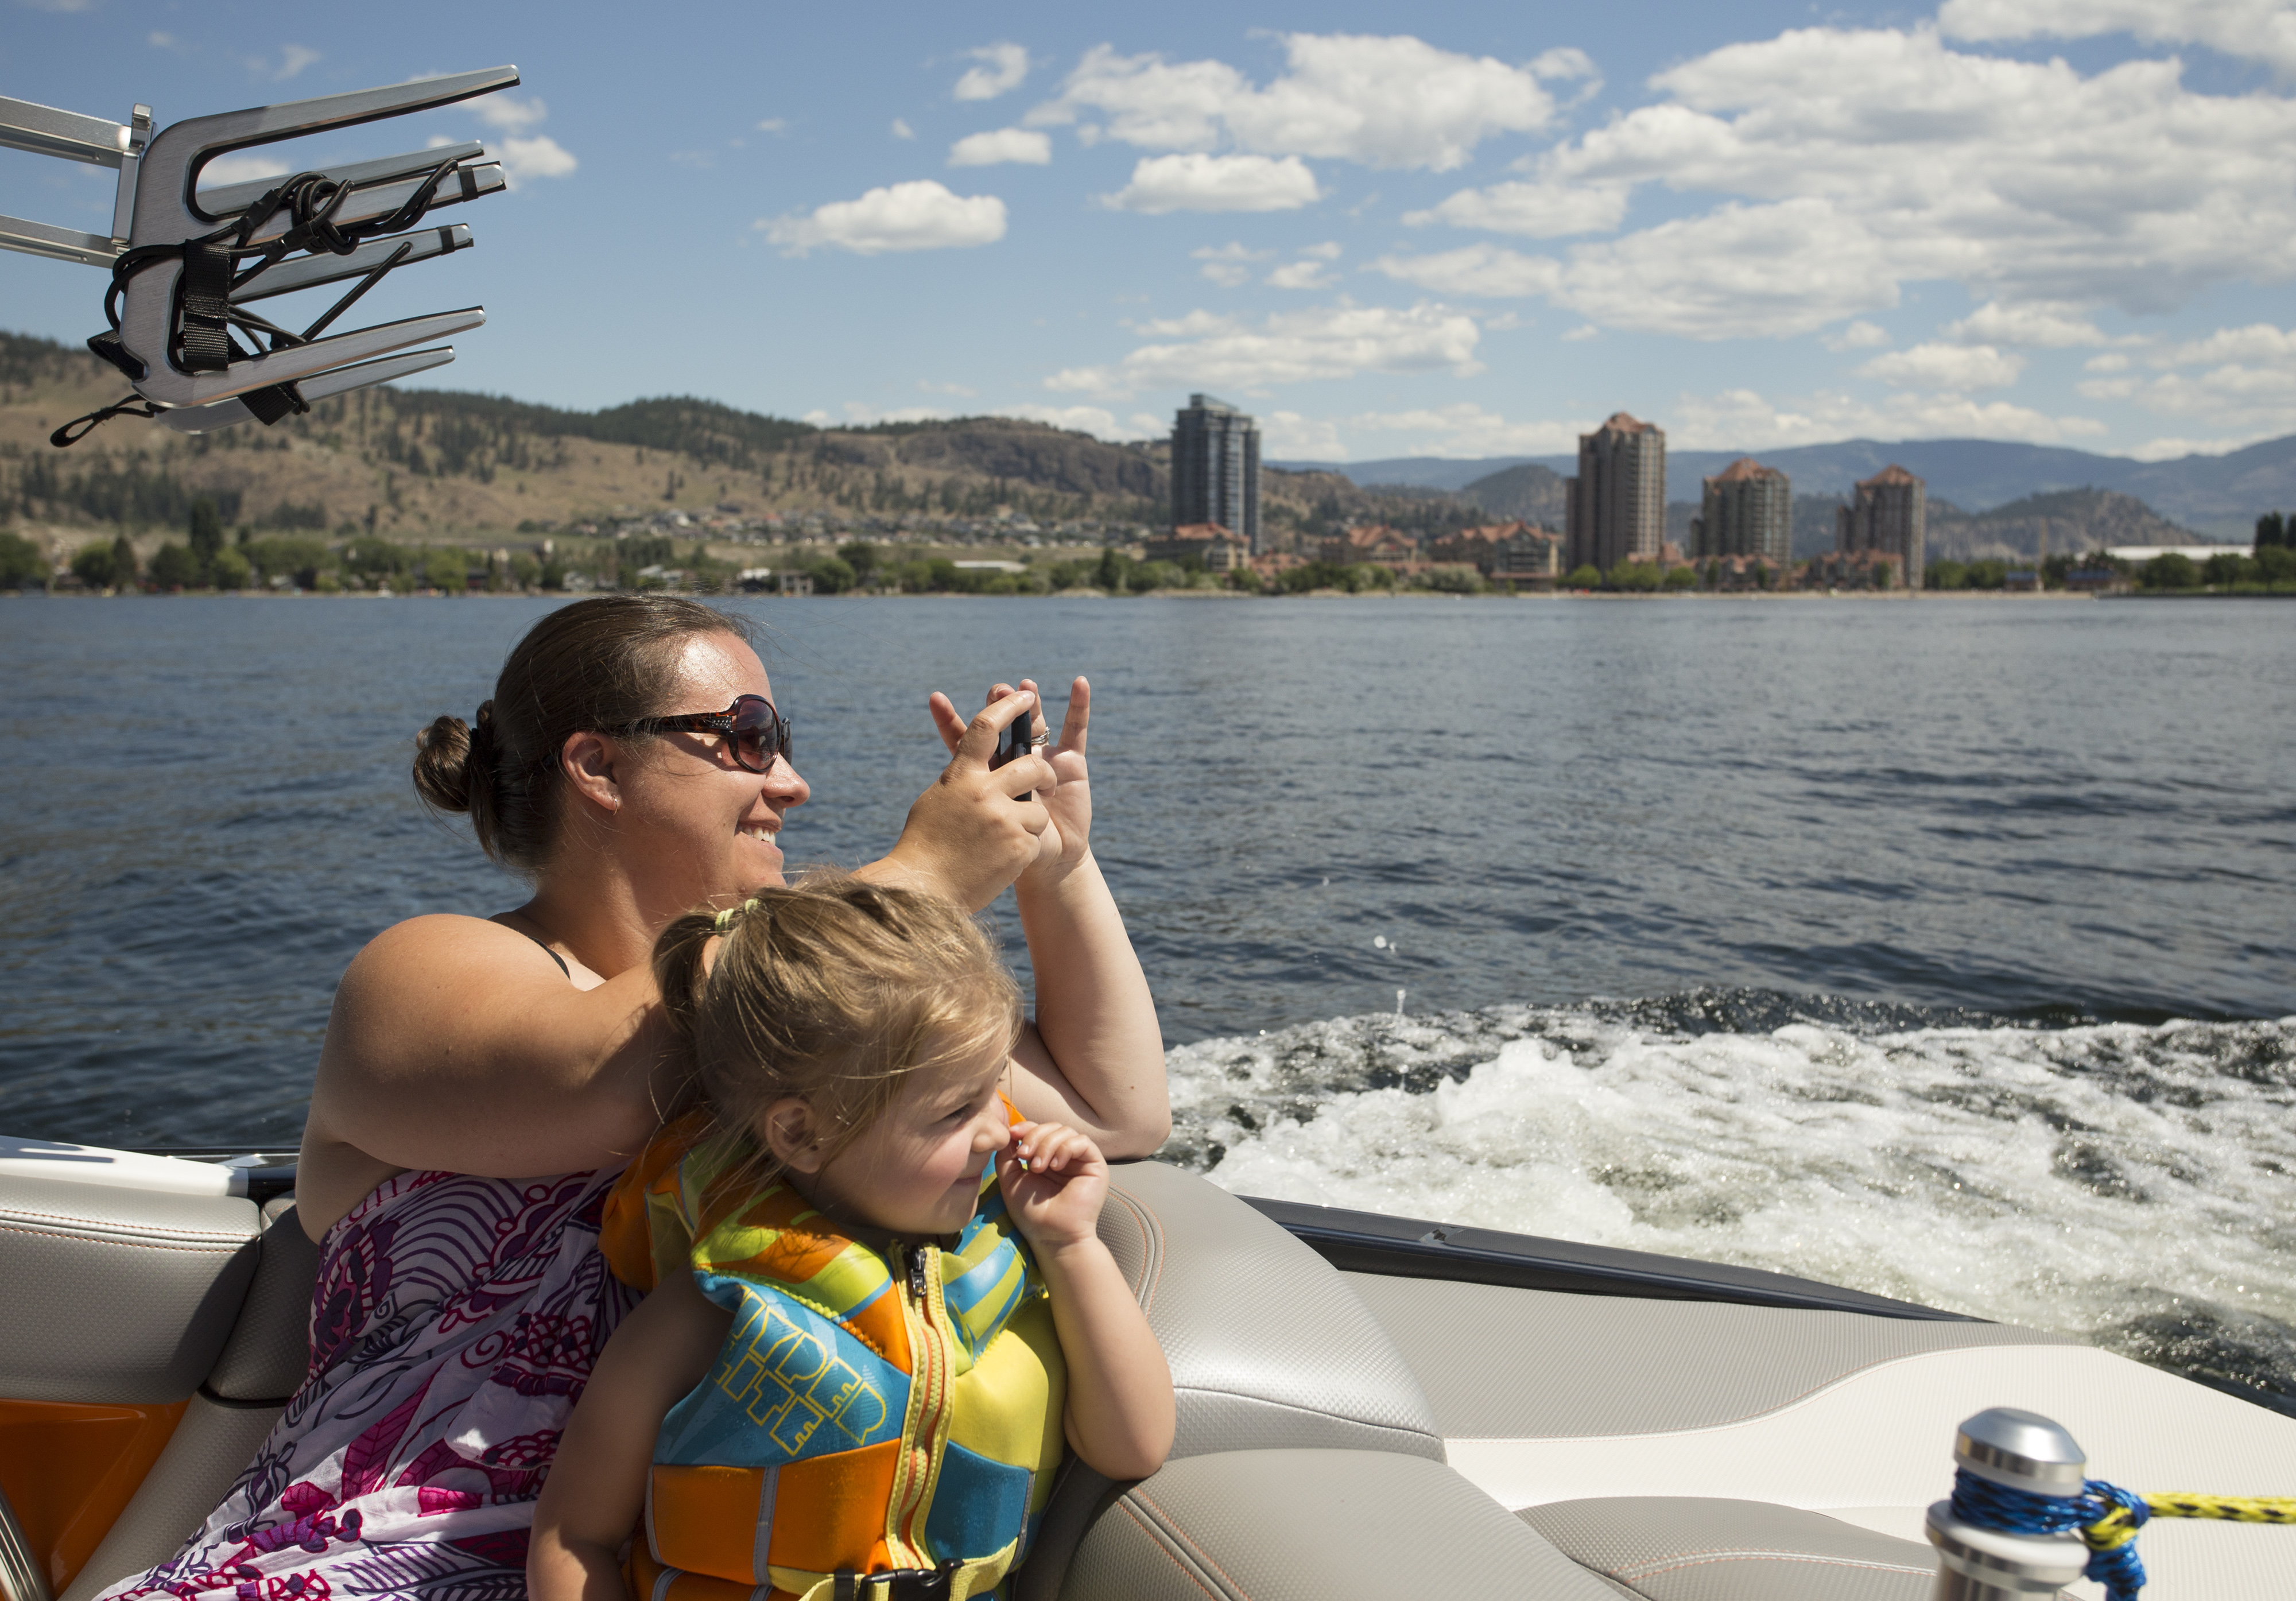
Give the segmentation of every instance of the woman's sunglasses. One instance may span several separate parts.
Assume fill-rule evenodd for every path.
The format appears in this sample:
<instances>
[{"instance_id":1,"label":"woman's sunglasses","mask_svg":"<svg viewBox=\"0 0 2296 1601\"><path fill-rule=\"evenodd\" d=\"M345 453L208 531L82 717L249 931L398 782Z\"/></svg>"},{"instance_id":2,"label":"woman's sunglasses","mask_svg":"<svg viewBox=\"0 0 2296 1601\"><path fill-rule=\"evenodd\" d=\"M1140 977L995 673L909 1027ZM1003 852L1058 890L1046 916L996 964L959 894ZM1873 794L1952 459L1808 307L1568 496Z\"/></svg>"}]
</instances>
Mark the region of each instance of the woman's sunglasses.
<instances>
[{"instance_id":1,"label":"woman's sunglasses","mask_svg":"<svg viewBox=\"0 0 2296 1601\"><path fill-rule=\"evenodd\" d=\"M746 770L758 774L769 772L776 757L788 760L791 755L791 726L768 699L757 694L742 694L723 712L680 714L645 718L603 732L612 736L677 732L711 733L726 736L735 759Z\"/></svg>"}]
</instances>

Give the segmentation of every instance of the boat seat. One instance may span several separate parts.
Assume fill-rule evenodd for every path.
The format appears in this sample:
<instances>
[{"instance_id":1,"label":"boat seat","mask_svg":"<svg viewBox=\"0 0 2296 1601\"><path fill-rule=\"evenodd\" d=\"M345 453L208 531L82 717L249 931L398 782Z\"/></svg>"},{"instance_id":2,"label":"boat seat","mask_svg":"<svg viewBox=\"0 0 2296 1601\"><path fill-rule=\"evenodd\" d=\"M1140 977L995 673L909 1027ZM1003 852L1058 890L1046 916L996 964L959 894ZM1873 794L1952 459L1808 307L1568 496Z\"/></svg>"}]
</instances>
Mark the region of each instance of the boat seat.
<instances>
[{"instance_id":1,"label":"boat seat","mask_svg":"<svg viewBox=\"0 0 2296 1601\"><path fill-rule=\"evenodd\" d=\"M1197 1455L1176 1461L1105 1502L1077 1548L1057 1590L1022 1589L1075 1601L1390 1601L1398 1597L1472 1597L1480 1601L1616 1601L1612 1589L1439 1462L1416 1456L1370 1450L1277 1449ZM1032 1556L1020 1573L1041 1586L1040 1556Z\"/></svg>"},{"instance_id":2,"label":"boat seat","mask_svg":"<svg viewBox=\"0 0 2296 1601\"><path fill-rule=\"evenodd\" d=\"M1934 1548L1856 1526L1815 1512L1746 1500L1677 1497L1624 1497L1548 1503L1520 1511L1521 1520L1620 1595L1648 1601L1930 1601L1938 1565Z\"/></svg>"},{"instance_id":3,"label":"boat seat","mask_svg":"<svg viewBox=\"0 0 2296 1601\"><path fill-rule=\"evenodd\" d=\"M86 1601L116 1581L156 1565L174 1554L206 1520L248 1466L308 1370L310 1307L319 1254L289 1201L283 1199L265 1207L250 1277L238 1310L174 1433L126 1508L58 1601ZM251 1203L234 1203L253 1214Z\"/></svg>"},{"instance_id":4,"label":"boat seat","mask_svg":"<svg viewBox=\"0 0 2296 1601\"><path fill-rule=\"evenodd\" d=\"M1175 1446L1163 1469L1140 1484L1116 1485L1071 1460L1015 1583L1018 1601L1204 1601L1207 1596L1257 1601L1376 1601L1454 1586L1456 1593L1525 1597L1525 1601L1610 1601L1610 1591L1445 1464L1436 1416L1403 1354L1346 1279L1314 1251L1259 1212L1195 1174L1143 1162L1117 1167L1099 1229L1147 1315L1173 1372L1177 1416Z\"/></svg>"}]
</instances>

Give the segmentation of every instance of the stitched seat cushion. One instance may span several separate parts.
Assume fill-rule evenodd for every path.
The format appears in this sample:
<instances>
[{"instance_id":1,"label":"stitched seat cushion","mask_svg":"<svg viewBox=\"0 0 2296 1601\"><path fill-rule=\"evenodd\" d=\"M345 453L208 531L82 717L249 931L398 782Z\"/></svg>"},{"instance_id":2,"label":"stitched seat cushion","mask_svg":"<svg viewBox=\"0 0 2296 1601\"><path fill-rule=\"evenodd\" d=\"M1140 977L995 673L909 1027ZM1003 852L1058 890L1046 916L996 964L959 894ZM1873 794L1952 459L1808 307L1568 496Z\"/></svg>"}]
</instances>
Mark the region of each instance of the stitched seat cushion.
<instances>
[{"instance_id":1,"label":"stitched seat cushion","mask_svg":"<svg viewBox=\"0 0 2296 1601\"><path fill-rule=\"evenodd\" d=\"M1933 1548L1857 1527L1818 1513L1750 1500L1636 1496L1551 1503L1525 1508L1516 1515L1556 1548L1624 1594L1653 1601L1929 1601L1938 1562Z\"/></svg>"}]
</instances>

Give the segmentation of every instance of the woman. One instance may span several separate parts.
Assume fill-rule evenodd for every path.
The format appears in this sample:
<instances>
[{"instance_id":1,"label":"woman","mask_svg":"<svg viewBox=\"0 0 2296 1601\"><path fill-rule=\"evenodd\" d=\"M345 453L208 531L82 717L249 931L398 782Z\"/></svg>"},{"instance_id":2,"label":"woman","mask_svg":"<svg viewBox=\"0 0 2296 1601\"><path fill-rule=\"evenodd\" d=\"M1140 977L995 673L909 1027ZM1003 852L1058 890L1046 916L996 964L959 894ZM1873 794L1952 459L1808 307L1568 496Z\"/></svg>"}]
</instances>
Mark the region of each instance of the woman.
<instances>
[{"instance_id":1,"label":"woman","mask_svg":"<svg viewBox=\"0 0 2296 1601\"><path fill-rule=\"evenodd\" d=\"M788 729L742 620L690 601L619 595L567 605L539 620L512 653L473 727L443 716L420 736L414 782L430 805L470 816L480 846L534 884L531 900L494 918L420 916L383 932L352 962L334 1000L302 1145L297 1211L321 1249L309 1375L234 1492L176 1558L108 1593L294 1597L451 1593L457 1599L523 1594L527 1531L566 1415L631 1297L607 1275L596 1239L604 1192L684 1089L648 960L657 932L680 913L783 882L778 831L810 790L789 760ZM1088 685L1076 680L1057 749L988 768L1004 727L1038 710L1034 683L997 689L969 725L939 694L930 705L953 759L912 809L898 843L857 875L928 890L976 910L1013 883L1037 981L1037 1017L1020 1047L1013 1098L1026 1115L1079 1128L1112 1156L1147 1154L1168 1131L1160 1039L1145 981L1089 849Z\"/></svg>"}]
</instances>

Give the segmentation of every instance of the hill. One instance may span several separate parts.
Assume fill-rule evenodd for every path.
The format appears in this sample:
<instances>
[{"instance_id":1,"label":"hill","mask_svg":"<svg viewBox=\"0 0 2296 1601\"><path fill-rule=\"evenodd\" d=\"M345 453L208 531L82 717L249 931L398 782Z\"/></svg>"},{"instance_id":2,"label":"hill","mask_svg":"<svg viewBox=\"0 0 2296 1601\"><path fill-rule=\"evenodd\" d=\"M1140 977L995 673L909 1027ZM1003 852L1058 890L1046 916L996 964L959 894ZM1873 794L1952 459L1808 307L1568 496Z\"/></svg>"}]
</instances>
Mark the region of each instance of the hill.
<instances>
[{"instance_id":1,"label":"hill","mask_svg":"<svg viewBox=\"0 0 2296 1601\"><path fill-rule=\"evenodd\" d=\"M963 544L1027 525L1084 542L1134 539L1168 514L1169 468L1162 447L1118 444L1030 422L995 416L826 429L689 397L644 399L592 413L461 391L374 388L336 398L268 430L250 424L207 436L182 436L146 419L117 417L70 451L49 446L51 430L119 397L121 380L86 351L42 339L0 333L0 525L16 520L62 545L101 532L181 530L193 497L215 497L229 521L262 529L373 532L408 539L590 532L674 510L810 533L912 531L918 537ZM1268 472L1263 484L1263 517L1278 546L1312 540L1335 523L1375 520L1431 531L1475 519L1472 508L1447 498L1375 494L1336 473Z\"/></svg>"},{"instance_id":2,"label":"hill","mask_svg":"<svg viewBox=\"0 0 2296 1601\"><path fill-rule=\"evenodd\" d=\"M2046 554L2066 554L2102 546L2182 545L2194 542L2193 532L2161 517L2142 500L2119 491L2084 489L2030 496L1978 514L1963 513L1948 505L1932 509L1928 521L1926 540L1930 559L2036 558Z\"/></svg>"},{"instance_id":3,"label":"hill","mask_svg":"<svg viewBox=\"0 0 2296 1601\"><path fill-rule=\"evenodd\" d=\"M1562 529L1565 519L1567 497L1562 476L1547 466L1524 463L1472 480L1458 490L1462 497L1494 517L1521 520L1553 529Z\"/></svg>"},{"instance_id":4,"label":"hill","mask_svg":"<svg viewBox=\"0 0 2296 1601\"><path fill-rule=\"evenodd\" d=\"M1974 439L1913 440L1890 443L1863 439L1763 451L1669 450L1668 493L1671 499L1695 501L1702 480L1746 454L1789 473L1799 494L1846 495L1856 481L1894 462L1925 478L1931 497L1967 507L1995 508L2033 495L2086 489L2112 491L2139 498L2169 520L2220 538L2245 540L2258 514L2296 505L2296 434L2218 456L2194 455L2152 464L2069 448ZM1532 464L1562 475L1576 472L1575 457L1559 456L1462 459L1416 457L1324 466L1365 484L1376 481L1462 490L1502 471Z\"/></svg>"}]
</instances>

